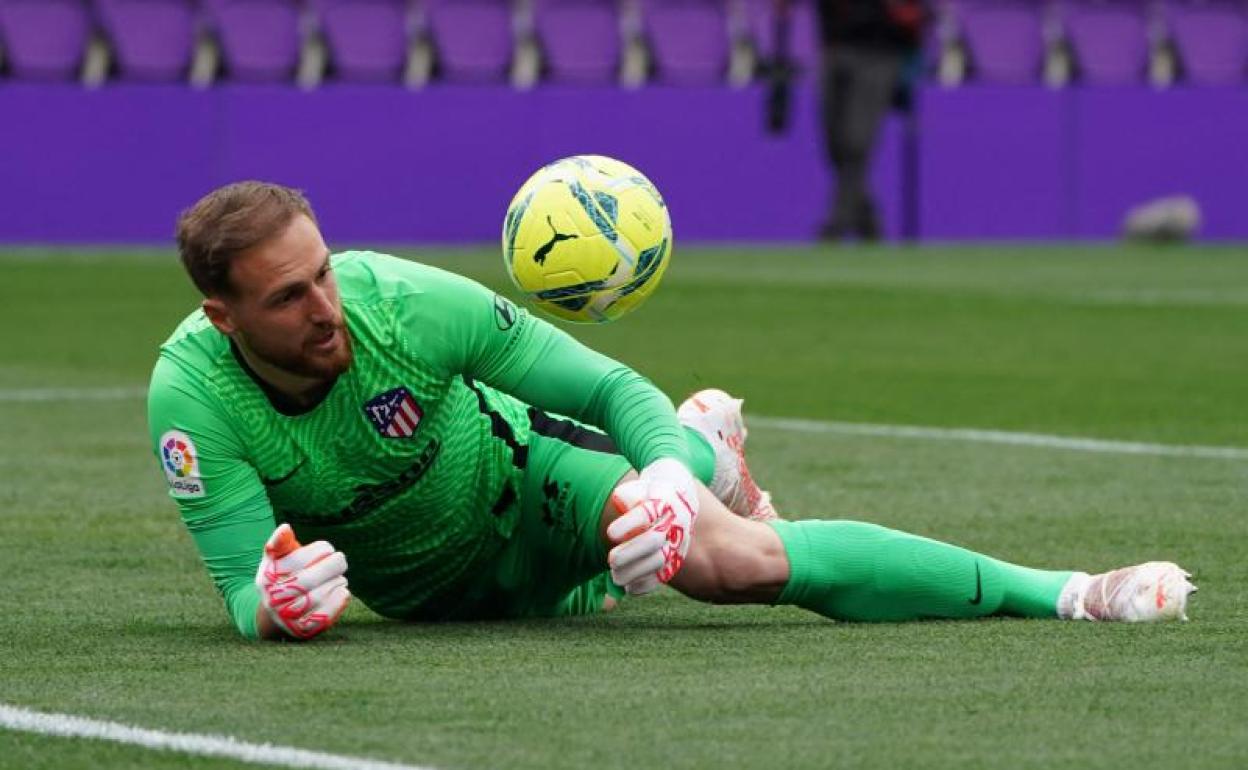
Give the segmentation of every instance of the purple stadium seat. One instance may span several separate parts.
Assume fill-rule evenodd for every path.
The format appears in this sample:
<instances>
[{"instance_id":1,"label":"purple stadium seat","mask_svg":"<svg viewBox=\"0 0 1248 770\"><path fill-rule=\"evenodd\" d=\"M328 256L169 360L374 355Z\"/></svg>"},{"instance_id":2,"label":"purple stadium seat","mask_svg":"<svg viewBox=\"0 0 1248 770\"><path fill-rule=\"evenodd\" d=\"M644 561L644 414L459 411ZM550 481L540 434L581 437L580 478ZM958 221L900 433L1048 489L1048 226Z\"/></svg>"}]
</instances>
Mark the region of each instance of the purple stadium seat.
<instances>
[{"instance_id":1,"label":"purple stadium seat","mask_svg":"<svg viewBox=\"0 0 1248 770\"><path fill-rule=\"evenodd\" d=\"M961 0L951 7L958 28L969 51L974 77L979 82L1005 84L1030 84L1038 82L1042 68L1045 44L1043 32L1043 4L1038 0Z\"/></svg>"},{"instance_id":2,"label":"purple stadium seat","mask_svg":"<svg viewBox=\"0 0 1248 770\"><path fill-rule=\"evenodd\" d=\"M615 82L620 67L621 45L620 12L618 0L533 0L534 25L544 53L549 79L562 82L607 83Z\"/></svg>"},{"instance_id":3,"label":"purple stadium seat","mask_svg":"<svg viewBox=\"0 0 1248 770\"><path fill-rule=\"evenodd\" d=\"M436 51L441 76L447 80L500 81L506 78L511 65L514 51L514 32L513 9L510 0L424 0L425 21Z\"/></svg>"},{"instance_id":4,"label":"purple stadium seat","mask_svg":"<svg viewBox=\"0 0 1248 770\"><path fill-rule=\"evenodd\" d=\"M1080 80L1085 83L1103 85L1121 85L1143 83L1147 74L1149 48L1147 10L1146 5L1138 0L1065 0L1061 7L1063 27L1073 48Z\"/></svg>"},{"instance_id":5,"label":"purple stadium seat","mask_svg":"<svg viewBox=\"0 0 1248 770\"><path fill-rule=\"evenodd\" d=\"M798 67L799 73L814 73L820 58L819 29L814 0L790 0L790 20L788 50L790 60ZM770 60L776 52L775 21L773 14L774 0L745 0L746 26L753 41L758 55L765 60Z\"/></svg>"},{"instance_id":6,"label":"purple stadium seat","mask_svg":"<svg viewBox=\"0 0 1248 770\"><path fill-rule=\"evenodd\" d=\"M230 79L248 81L282 81L291 79L298 67L302 35L300 25L301 3L297 0L202 0L221 42L226 71Z\"/></svg>"},{"instance_id":7,"label":"purple stadium seat","mask_svg":"<svg viewBox=\"0 0 1248 770\"><path fill-rule=\"evenodd\" d=\"M645 35L653 51L657 76L660 81L676 83L719 83L725 78L730 53L727 6L724 0L642 0L642 22Z\"/></svg>"},{"instance_id":8,"label":"purple stadium seat","mask_svg":"<svg viewBox=\"0 0 1248 770\"><path fill-rule=\"evenodd\" d=\"M1248 5L1241 1L1183 0L1168 0L1165 6L1167 24L1178 50L1186 80L1203 85L1235 85L1243 83L1248 65Z\"/></svg>"},{"instance_id":9,"label":"purple stadium seat","mask_svg":"<svg viewBox=\"0 0 1248 770\"><path fill-rule=\"evenodd\" d=\"M96 0L100 19L114 44L121 76L127 79L154 80L175 80L184 76L189 68L193 54L196 11L194 0Z\"/></svg>"},{"instance_id":10,"label":"purple stadium seat","mask_svg":"<svg viewBox=\"0 0 1248 770\"><path fill-rule=\"evenodd\" d=\"M25 79L71 79L75 77L82 62L90 34L91 22L89 11L83 0L0 0L0 35L14 77Z\"/></svg>"},{"instance_id":11,"label":"purple stadium seat","mask_svg":"<svg viewBox=\"0 0 1248 770\"><path fill-rule=\"evenodd\" d=\"M410 3L406 0L313 0L313 6L329 46L331 59L338 77L349 80L397 80L404 67L407 55L410 24Z\"/></svg>"}]
</instances>

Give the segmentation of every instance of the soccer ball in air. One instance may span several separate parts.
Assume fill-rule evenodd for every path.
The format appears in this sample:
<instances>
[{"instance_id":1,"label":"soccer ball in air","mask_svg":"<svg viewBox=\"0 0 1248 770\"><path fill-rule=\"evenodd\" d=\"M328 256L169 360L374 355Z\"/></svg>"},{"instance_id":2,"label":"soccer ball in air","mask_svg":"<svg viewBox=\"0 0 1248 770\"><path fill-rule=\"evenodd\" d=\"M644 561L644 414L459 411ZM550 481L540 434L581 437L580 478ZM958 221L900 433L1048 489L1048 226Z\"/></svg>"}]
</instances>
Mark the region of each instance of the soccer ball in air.
<instances>
[{"instance_id":1,"label":"soccer ball in air","mask_svg":"<svg viewBox=\"0 0 1248 770\"><path fill-rule=\"evenodd\" d=\"M510 203L503 227L502 244L505 267L518 289L538 308L555 317L576 323L601 323L617 319L641 304L656 288L666 268L673 243L668 210L655 186L635 169L625 163L603 156L583 155L563 159L542 168L526 181Z\"/></svg>"}]
</instances>

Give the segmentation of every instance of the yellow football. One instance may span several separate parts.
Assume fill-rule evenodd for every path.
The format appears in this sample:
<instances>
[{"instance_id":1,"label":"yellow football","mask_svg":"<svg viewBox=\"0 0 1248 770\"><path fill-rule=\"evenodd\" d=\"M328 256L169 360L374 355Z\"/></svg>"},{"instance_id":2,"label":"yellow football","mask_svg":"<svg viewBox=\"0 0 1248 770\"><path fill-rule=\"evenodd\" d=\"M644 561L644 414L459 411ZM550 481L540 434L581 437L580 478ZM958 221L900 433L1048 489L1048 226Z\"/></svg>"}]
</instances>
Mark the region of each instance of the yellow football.
<instances>
[{"instance_id":1,"label":"yellow football","mask_svg":"<svg viewBox=\"0 0 1248 770\"><path fill-rule=\"evenodd\" d=\"M502 246L505 267L515 285L535 307L557 318L578 323L601 323L619 318L641 304L656 289L671 257L672 233L668 210L656 187L634 167L604 156L585 155L562 159L540 169L527 180L510 202L503 227Z\"/></svg>"}]
</instances>

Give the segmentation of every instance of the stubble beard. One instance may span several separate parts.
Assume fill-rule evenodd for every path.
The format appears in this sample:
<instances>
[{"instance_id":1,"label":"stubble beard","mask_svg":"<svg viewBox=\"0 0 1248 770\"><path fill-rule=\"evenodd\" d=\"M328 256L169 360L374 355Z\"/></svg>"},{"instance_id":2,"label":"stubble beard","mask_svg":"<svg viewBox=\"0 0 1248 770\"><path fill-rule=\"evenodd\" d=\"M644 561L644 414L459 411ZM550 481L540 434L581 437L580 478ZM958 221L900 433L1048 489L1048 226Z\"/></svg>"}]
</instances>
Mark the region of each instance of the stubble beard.
<instances>
[{"instance_id":1,"label":"stubble beard","mask_svg":"<svg viewBox=\"0 0 1248 770\"><path fill-rule=\"evenodd\" d=\"M353 347L345 323L334 327L339 339L339 343L331 354L327 355L310 354L304 346L297 352L270 350L262 346L256 346L252 340L244 340L252 354L267 364L291 375L323 382L331 381L348 370L353 360Z\"/></svg>"}]
</instances>

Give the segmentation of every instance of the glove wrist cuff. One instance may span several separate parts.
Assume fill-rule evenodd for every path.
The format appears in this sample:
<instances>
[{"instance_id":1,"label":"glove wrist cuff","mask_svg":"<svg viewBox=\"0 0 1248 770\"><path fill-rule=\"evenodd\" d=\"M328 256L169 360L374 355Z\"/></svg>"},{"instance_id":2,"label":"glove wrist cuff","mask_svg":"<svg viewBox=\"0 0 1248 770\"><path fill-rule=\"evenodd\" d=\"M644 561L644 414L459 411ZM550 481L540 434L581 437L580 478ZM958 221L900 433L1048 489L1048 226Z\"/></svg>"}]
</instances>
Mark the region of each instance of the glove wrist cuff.
<instances>
[{"instance_id":1,"label":"glove wrist cuff","mask_svg":"<svg viewBox=\"0 0 1248 770\"><path fill-rule=\"evenodd\" d=\"M672 457L665 457L652 462L643 469L640 475L642 479L649 481L664 481L682 486L692 486L693 476L689 468L681 461Z\"/></svg>"}]
</instances>

